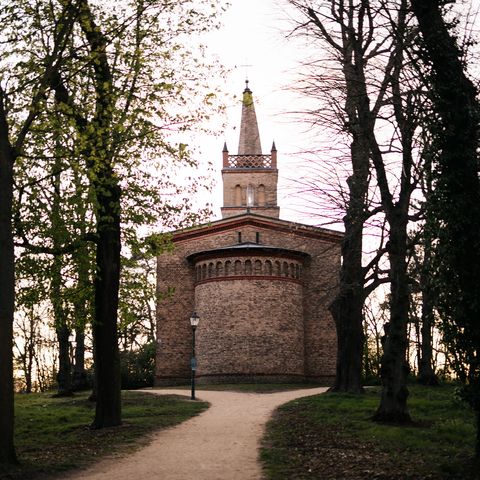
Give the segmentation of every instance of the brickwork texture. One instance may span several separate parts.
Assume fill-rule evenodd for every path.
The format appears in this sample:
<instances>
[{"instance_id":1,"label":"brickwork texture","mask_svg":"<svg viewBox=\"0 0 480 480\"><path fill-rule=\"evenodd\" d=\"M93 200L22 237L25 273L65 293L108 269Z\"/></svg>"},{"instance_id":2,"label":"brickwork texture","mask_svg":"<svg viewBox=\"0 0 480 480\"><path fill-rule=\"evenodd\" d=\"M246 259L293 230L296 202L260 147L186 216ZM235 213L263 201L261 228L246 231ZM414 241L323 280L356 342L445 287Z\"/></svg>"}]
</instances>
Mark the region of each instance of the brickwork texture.
<instances>
[{"instance_id":1,"label":"brickwork texture","mask_svg":"<svg viewBox=\"0 0 480 480\"><path fill-rule=\"evenodd\" d=\"M237 218L230 218L174 235L174 252L162 254L158 259L158 293L162 298L157 307L158 345L156 379L158 385L186 382L190 377L190 360L192 345L192 332L188 319L194 310L200 317L200 323L196 331L197 378L199 382L250 381L289 381L312 380L326 384L331 382L335 373L336 351L336 337L334 325L327 306L334 296L340 263L339 234L331 234L320 229L254 215L243 215ZM173 291L172 295L164 295L168 291Z\"/></svg>"}]
</instances>

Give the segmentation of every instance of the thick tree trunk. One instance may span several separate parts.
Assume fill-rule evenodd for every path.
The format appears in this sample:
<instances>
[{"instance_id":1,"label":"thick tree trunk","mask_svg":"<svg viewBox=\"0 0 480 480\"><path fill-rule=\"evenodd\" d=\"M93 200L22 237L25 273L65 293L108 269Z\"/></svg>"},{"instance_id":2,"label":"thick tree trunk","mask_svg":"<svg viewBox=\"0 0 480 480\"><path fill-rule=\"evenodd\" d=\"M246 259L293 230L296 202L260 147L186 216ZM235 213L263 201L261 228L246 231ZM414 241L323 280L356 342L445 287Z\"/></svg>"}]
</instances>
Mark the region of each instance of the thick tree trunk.
<instances>
[{"instance_id":1,"label":"thick tree trunk","mask_svg":"<svg viewBox=\"0 0 480 480\"><path fill-rule=\"evenodd\" d=\"M345 224L345 235L342 245L342 251L343 259L341 271L339 292L332 303L330 309L336 325L337 337L337 353L336 376L332 391L358 393L362 392L362 359L364 343L363 318L364 290L363 286L364 278L361 261L362 249L362 221L355 224Z\"/></svg>"},{"instance_id":2,"label":"thick tree trunk","mask_svg":"<svg viewBox=\"0 0 480 480\"><path fill-rule=\"evenodd\" d=\"M365 273L362 265L363 227L366 217L367 206L365 202L368 197L369 149L358 122L357 108L358 96L358 85L357 70L352 63L347 63L343 68L347 93L346 110L349 120L349 128L353 138L350 148L352 167L352 174L348 179L349 195L344 221L345 233L342 245L342 262L338 293L331 305L330 309L336 325L337 335L337 353L336 376L332 391L358 393L363 392L362 381L362 363L364 344L363 317L363 309L365 298Z\"/></svg>"},{"instance_id":3,"label":"thick tree trunk","mask_svg":"<svg viewBox=\"0 0 480 480\"><path fill-rule=\"evenodd\" d=\"M408 390L406 385L409 367L406 357L408 339L407 334L407 328L409 304L409 296L406 254L407 236L406 229L407 217L403 214L403 218L398 218L397 222L390 220L390 241L389 252L391 283L390 322L386 327L381 364L382 395L380 404L374 416L375 421L395 423L406 423L411 421L407 406Z\"/></svg>"},{"instance_id":4,"label":"thick tree trunk","mask_svg":"<svg viewBox=\"0 0 480 480\"><path fill-rule=\"evenodd\" d=\"M406 385L409 367L406 357L408 345L407 331L409 308L409 293L407 269L407 247L408 239L407 230L410 199L413 188L411 174L413 166L412 150L416 119L405 106L404 93L401 88L401 73L404 67L404 55L406 23L406 9L403 2L399 7L394 34L395 38L391 54L391 70L385 74L391 89L391 100L402 149L402 170L397 201L391 190L387 168L383 153L376 138L375 123L377 119L370 109L366 79L362 78L361 86L362 92L358 102L360 123L364 135L368 138L372 161L376 173L382 205L390 229L388 247L390 270L390 322L386 325L380 372L383 387L380 404L373 418L379 422L406 423L411 421L407 406L408 390Z\"/></svg>"},{"instance_id":5,"label":"thick tree trunk","mask_svg":"<svg viewBox=\"0 0 480 480\"><path fill-rule=\"evenodd\" d=\"M96 402L96 412L92 427L101 428L121 424L121 389L117 323L120 270L120 195L121 191L114 169L112 138L112 119L115 109L113 79L107 52L109 40L96 23L88 0L79 0L79 22L90 48L95 72L94 83L96 94L96 106L95 117L92 122L93 131L88 134L87 161L90 179L96 196L96 215L97 229L95 292L95 316L92 327L94 347Z\"/></svg>"},{"instance_id":6,"label":"thick tree trunk","mask_svg":"<svg viewBox=\"0 0 480 480\"><path fill-rule=\"evenodd\" d=\"M16 463L16 456L14 446L14 403L13 380L13 355L12 351L15 292L14 251L12 224L13 176L14 155L8 137L9 133L5 114L3 92L0 92L0 225L0 433L0 463Z\"/></svg>"},{"instance_id":7,"label":"thick tree trunk","mask_svg":"<svg viewBox=\"0 0 480 480\"><path fill-rule=\"evenodd\" d=\"M97 186L98 218L97 234L98 234L96 261L98 272L95 279L95 317L92 327L94 343L94 354L96 385L96 408L95 417L92 428L101 428L121 424L121 399L120 368L118 346L117 319L118 298L120 271L120 191L113 173L110 171L108 184L105 180L102 187ZM108 172L104 172L104 180Z\"/></svg>"}]
</instances>

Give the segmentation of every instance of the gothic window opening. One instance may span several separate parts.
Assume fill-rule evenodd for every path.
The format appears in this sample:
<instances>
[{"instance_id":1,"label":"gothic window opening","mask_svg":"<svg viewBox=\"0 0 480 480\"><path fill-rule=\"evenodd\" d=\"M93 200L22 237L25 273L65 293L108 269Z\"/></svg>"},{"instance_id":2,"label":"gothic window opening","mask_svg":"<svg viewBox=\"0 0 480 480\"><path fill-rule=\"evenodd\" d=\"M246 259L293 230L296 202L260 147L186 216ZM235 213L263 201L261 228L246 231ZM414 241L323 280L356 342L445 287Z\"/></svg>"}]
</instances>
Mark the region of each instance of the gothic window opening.
<instances>
[{"instance_id":1,"label":"gothic window opening","mask_svg":"<svg viewBox=\"0 0 480 480\"><path fill-rule=\"evenodd\" d=\"M252 184L249 184L247 187L247 207L251 207L254 206L254 188Z\"/></svg>"},{"instance_id":2,"label":"gothic window opening","mask_svg":"<svg viewBox=\"0 0 480 480\"><path fill-rule=\"evenodd\" d=\"M238 183L235 187L234 196L234 202L235 206L241 206L242 204L242 188Z\"/></svg>"},{"instance_id":3,"label":"gothic window opening","mask_svg":"<svg viewBox=\"0 0 480 480\"><path fill-rule=\"evenodd\" d=\"M265 206L266 204L265 186L262 184L260 184L258 188L258 205L261 206Z\"/></svg>"}]
</instances>

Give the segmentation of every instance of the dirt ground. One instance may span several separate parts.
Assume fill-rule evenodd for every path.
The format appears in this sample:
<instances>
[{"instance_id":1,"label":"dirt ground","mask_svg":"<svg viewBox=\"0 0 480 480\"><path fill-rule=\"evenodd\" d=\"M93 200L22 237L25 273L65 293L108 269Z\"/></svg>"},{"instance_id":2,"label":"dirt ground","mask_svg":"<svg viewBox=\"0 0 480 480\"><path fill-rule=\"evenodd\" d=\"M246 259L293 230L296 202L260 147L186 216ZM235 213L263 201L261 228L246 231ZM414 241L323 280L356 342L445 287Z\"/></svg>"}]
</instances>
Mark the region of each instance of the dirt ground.
<instances>
[{"instance_id":1,"label":"dirt ground","mask_svg":"<svg viewBox=\"0 0 480 480\"><path fill-rule=\"evenodd\" d=\"M201 414L175 427L161 431L154 435L149 445L129 455L125 455L120 458L110 458L99 462L87 469L68 476L67 480L248 480L259 480L263 477L258 459L258 451L266 422L276 407L293 399L325 392L327 388L314 388L266 394L245 393L218 391L197 391L197 397L211 404L210 408ZM170 390L149 390L156 394L172 394L186 395L185 390Z\"/></svg>"}]
</instances>

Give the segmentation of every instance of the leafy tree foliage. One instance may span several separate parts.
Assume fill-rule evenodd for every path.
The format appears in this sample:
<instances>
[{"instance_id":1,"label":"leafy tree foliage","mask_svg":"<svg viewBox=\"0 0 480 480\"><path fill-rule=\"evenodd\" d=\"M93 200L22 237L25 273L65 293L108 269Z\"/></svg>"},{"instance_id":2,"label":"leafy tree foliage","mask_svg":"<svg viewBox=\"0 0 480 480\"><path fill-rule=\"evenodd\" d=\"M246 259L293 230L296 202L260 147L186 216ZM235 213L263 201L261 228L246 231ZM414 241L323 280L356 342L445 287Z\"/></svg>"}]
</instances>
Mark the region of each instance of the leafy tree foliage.
<instances>
[{"instance_id":1,"label":"leafy tree foliage","mask_svg":"<svg viewBox=\"0 0 480 480\"><path fill-rule=\"evenodd\" d=\"M217 6L211 2L140 0L117 2L113 10L109 2L90 2L86 0L61 0L50 2L22 0L3 3L1 9L2 30L0 107L0 244L2 251L0 270L0 357L1 462L16 461L13 445L12 332L14 305L14 240L12 218L16 220L16 243L33 262L33 255L52 256L55 268L45 269L51 275L45 277L54 295L60 328L82 330L75 317L89 317L85 293L93 254L96 263L94 279L95 292L93 328L95 340L96 370L102 381L94 426L100 427L120 423L119 396L120 383L117 336L117 314L122 226L125 242L136 242L135 226L155 222L163 227L194 218L189 212L195 183L178 184L178 175L169 165L192 168L196 165L186 140L193 123L205 118L216 105L216 94L207 83L207 66L200 46L194 54L183 46L188 36L214 27Z\"/></svg>"}]
</instances>

